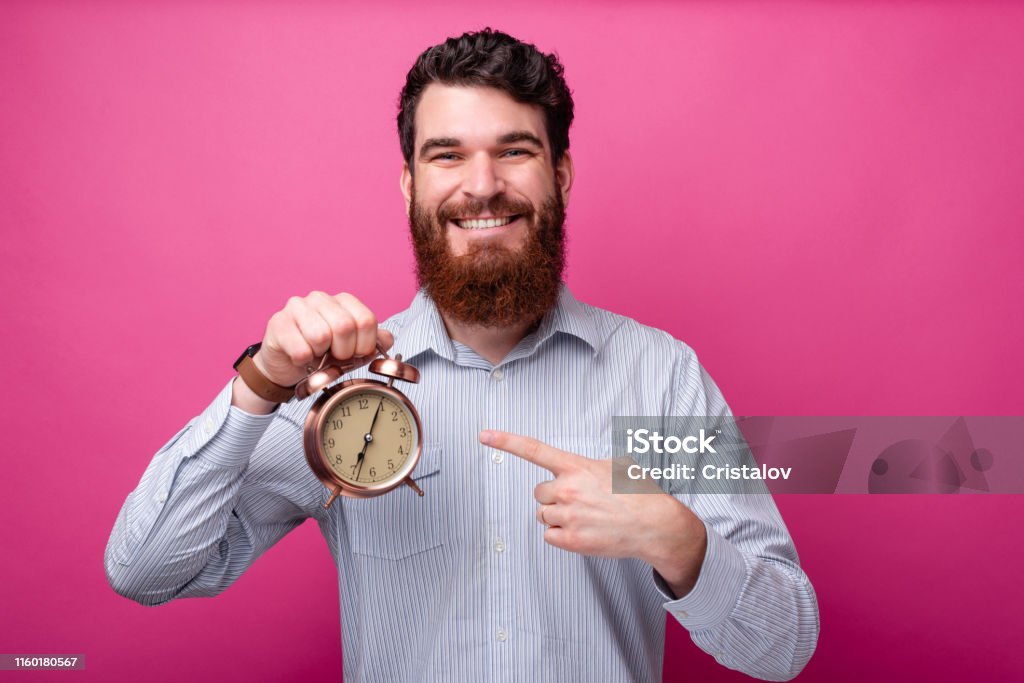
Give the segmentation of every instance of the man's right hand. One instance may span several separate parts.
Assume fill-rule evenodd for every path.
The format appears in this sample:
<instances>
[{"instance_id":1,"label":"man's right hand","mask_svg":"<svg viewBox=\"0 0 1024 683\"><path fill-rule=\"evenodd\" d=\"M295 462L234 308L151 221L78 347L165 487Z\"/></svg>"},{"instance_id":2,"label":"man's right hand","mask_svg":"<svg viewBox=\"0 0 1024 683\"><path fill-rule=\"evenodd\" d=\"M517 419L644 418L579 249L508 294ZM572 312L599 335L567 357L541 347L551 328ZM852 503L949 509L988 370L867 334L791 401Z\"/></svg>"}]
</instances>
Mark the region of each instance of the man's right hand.
<instances>
[{"instance_id":1,"label":"man's right hand","mask_svg":"<svg viewBox=\"0 0 1024 683\"><path fill-rule=\"evenodd\" d=\"M378 340L386 350L393 345L394 339L390 332L378 327L376 315L352 294L342 293L333 296L315 290L305 297L291 297L283 309L272 315L267 325L260 349L252 359L256 366L270 381L282 386L292 386L304 377L311 362L329 352L338 361L373 354ZM249 389L239 377L235 379L232 404L252 413L270 413L276 405L261 398Z\"/></svg>"}]
</instances>

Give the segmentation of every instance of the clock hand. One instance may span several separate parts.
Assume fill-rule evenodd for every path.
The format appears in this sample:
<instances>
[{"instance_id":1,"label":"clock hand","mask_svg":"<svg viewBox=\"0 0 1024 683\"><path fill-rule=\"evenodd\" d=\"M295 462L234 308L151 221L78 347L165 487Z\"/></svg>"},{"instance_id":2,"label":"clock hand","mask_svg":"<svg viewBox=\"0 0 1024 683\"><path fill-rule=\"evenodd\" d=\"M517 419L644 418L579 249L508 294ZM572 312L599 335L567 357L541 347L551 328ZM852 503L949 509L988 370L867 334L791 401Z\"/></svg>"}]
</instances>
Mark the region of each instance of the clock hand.
<instances>
[{"instance_id":1,"label":"clock hand","mask_svg":"<svg viewBox=\"0 0 1024 683\"><path fill-rule=\"evenodd\" d=\"M372 440L372 435L368 433L364 435L364 444L357 456L357 462L358 468L355 477L358 482L367 447Z\"/></svg>"},{"instance_id":2,"label":"clock hand","mask_svg":"<svg viewBox=\"0 0 1024 683\"><path fill-rule=\"evenodd\" d=\"M368 434L371 435L374 427L381 411L382 406L384 398L382 397L375 412Z\"/></svg>"},{"instance_id":3,"label":"clock hand","mask_svg":"<svg viewBox=\"0 0 1024 683\"><path fill-rule=\"evenodd\" d=\"M357 460L358 467L356 475L356 479L358 482L365 455L366 449L373 439L372 435L373 429L379 416L384 399L382 397L374 414L369 430L364 436L364 443L362 448L358 455Z\"/></svg>"},{"instance_id":4,"label":"clock hand","mask_svg":"<svg viewBox=\"0 0 1024 683\"><path fill-rule=\"evenodd\" d=\"M361 452L358 462L358 466L356 474L356 481L359 481L360 476L363 463L363 452ZM365 446L364 449L365 452Z\"/></svg>"}]
</instances>

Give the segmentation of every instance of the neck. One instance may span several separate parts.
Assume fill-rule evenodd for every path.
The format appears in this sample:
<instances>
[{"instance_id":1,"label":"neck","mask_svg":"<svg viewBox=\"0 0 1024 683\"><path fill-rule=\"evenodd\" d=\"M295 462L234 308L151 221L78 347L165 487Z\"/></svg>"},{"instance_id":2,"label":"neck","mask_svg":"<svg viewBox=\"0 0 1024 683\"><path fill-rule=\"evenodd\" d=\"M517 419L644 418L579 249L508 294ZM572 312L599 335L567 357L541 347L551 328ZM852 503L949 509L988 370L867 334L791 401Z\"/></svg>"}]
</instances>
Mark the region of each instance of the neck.
<instances>
[{"instance_id":1,"label":"neck","mask_svg":"<svg viewBox=\"0 0 1024 683\"><path fill-rule=\"evenodd\" d=\"M532 321L505 327L487 327L462 323L454 320L442 312L442 317L450 338L467 346L494 365L499 364L518 343L528 334L535 329L539 321Z\"/></svg>"}]
</instances>

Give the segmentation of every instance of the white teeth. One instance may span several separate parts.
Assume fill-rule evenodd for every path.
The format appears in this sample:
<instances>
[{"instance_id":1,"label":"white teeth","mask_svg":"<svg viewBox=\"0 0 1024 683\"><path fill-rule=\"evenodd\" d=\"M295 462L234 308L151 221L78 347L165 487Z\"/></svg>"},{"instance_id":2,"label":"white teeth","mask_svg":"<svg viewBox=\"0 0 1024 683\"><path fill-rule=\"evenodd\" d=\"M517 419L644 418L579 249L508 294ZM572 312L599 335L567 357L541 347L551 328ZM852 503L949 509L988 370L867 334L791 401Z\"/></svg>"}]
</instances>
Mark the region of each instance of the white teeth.
<instances>
[{"instance_id":1,"label":"white teeth","mask_svg":"<svg viewBox=\"0 0 1024 683\"><path fill-rule=\"evenodd\" d=\"M474 230L492 228L503 226L511 222L512 216L500 218L478 219L458 220L454 221L458 226L464 229L470 229Z\"/></svg>"}]
</instances>

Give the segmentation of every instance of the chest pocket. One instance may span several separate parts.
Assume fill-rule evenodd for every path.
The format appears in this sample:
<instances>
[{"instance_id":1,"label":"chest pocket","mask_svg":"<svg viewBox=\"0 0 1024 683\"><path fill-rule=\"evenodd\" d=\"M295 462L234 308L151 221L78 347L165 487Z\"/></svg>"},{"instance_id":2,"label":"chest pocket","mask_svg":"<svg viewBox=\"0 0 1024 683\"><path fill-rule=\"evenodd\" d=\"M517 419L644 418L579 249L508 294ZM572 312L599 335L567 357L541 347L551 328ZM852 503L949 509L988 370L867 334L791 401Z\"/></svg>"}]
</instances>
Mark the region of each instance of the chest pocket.
<instances>
[{"instance_id":1,"label":"chest pocket","mask_svg":"<svg viewBox=\"0 0 1024 683\"><path fill-rule=\"evenodd\" d=\"M423 498L405 484L381 496L365 499L344 499L344 513L352 544L354 554L390 560L400 560L443 545L444 539L443 527L445 507L443 493L440 486L441 480L442 450L438 444L425 444L421 457L412 477L424 493Z\"/></svg>"}]
</instances>

